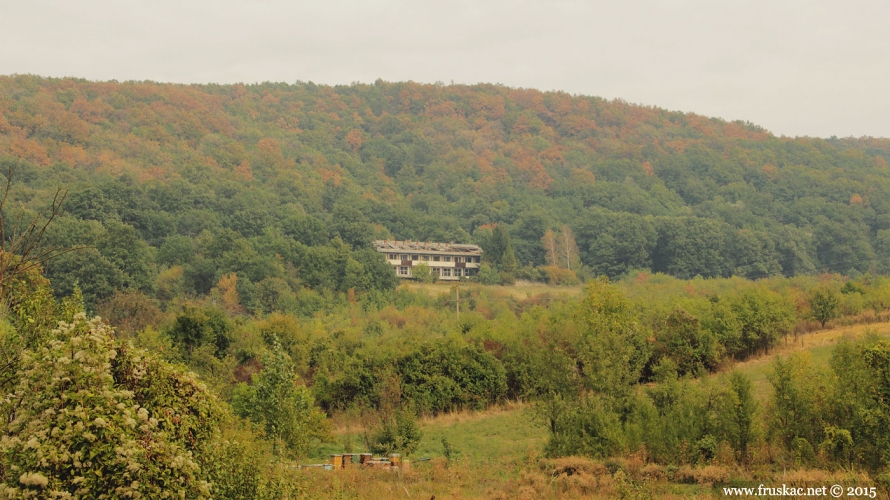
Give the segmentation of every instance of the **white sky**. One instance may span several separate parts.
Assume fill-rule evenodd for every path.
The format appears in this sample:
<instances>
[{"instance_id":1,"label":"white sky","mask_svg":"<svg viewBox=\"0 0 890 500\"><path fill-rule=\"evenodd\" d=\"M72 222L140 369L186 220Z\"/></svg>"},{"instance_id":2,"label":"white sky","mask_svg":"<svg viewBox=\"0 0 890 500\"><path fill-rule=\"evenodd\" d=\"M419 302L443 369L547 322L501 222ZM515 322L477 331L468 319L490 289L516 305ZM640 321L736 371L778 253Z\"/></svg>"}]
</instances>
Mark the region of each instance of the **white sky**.
<instances>
[{"instance_id":1,"label":"white sky","mask_svg":"<svg viewBox=\"0 0 890 500\"><path fill-rule=\"evenodd\" d=\"M493 83L599 96L735 120L749 120L783 136L890 136L890 3L885 0L628 0L552 1L304 0L0 0L0 74L27 73L56 77L73 76L96 80L151 80L169 82L215 82L310 81L327 84L412 80L420 82Z\"/></svg>"}]
</instances>

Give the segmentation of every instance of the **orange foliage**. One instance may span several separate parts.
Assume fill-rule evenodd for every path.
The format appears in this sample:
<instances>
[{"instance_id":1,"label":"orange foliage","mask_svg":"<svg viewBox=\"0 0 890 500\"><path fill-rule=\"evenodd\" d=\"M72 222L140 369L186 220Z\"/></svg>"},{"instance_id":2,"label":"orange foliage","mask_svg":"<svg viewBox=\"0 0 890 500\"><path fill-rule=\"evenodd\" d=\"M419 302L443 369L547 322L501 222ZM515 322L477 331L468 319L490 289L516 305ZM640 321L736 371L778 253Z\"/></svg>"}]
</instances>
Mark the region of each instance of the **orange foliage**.
<instances>
[{"instance_id":1,"label":"orange foliage","mask_svg":"<svg viewBox=\"0 0 890 500\"><path fill-rule=\"evenodd\" d=\"M553 180L551 176L546 171L542 163L535 156L531 156L529 150L522 147L515 158L520 176L527 186L534 189L548 189Z\"/></svg>"},{"instance_id":2,"label":"orange foliage","mask_svg":"<svg viewBox=\"0 0 890 500\"><path fill-rule=\"evenodd\" d=\"M767 176L767 177L771 179L775 179L778 173L778 170L776 166L769 164L765 164L762 169L763 171Z\"/></svg>"},{"instance_id":3,"label":"orange foliage","mask_svg":"<svg viewBox=\"0 0 890 500\"><path fill-rule=\"evenodd\" d=\"M558 146L552 146L542 151L539 155L539 159L554 162L559 164L563 164L565 160L560 147Z\"/></svg>"},{"instance_id":4,"label":"orange foliage","mask_svg":"<svg viewBox=\"0 0 890 500\"><path fill-rule=\"evenodd\" d=\"M851 197L849 202L851 206L863 206L864 202L863 198L858 193L854 193Z\"/></svg>"},{"instance_id":5,"label":"orange foliage","mask_svg":"<svg viewBox=\"0 0 890 500\"><path fill-rule=\"evenodd\" d=\"M218 282L217 287L219 291L224 309L228 312L233 313L240 313L244 312L244 308L241 305L238 298L237 290L236 290L238 278L235 273L230 273L222 276Z\"/></svg>"},{"instance_id":6,"label":"orange foliage","mask_svg":"<svg viewBox=\"0 0 890 500\"><path fill-rule=\"evenodd\" d=\"M471 107L474 112L485 118L492 120L497 120L502 119L506 111L503 97L499 95L475 94L471 99Z\"/></svg>"},{"instance_id":7,"label":"orange foliage","mask_svg":"<svg viewBox=\"0 0 890 500\"><path fill-rule=\"evenodd\" d=\"M48 166L50 163L46 148L36 141L31 139L21 138L15 138L9 148L9 150L12 155L37 164L41 166Z\"/></svg>"},{"instance_id":8,"label":"orange foliage","mask_svg":"<svg viewBox=\"0 0 890 500\"><path fill-rule=\"evenodd\" d=\"M518 117L514 123L511 129L511 133L519 135L528 134L532 132L532 126L530 121L528 117L523 114Z\"/></svg>"},{"instance_id":9,"label":"orange foliage","mask_svg":"<svg viewBox=\"0 0 890 500\"><path fill-rule=\"evenodd\" d=\"M595 122L583 116L571 115L561 119L562 129L571 135L581 135L587 132L599 130L599 128Z\"/></svg>"},{"instance_id":10,"label":"orange foliage","mask_svg":"<svg viewBox=\"0 0 890 500\"><path fill-rule=\"evenodd\" d=\"M140 181L158 180L162 180L166 178L167 173L163 168L159 167L149 167L142 170L139 176Z\"/></svg>"},{"instance_id":11,"label":"orange foliage","mask_svg":"<svg viewBox=\"0 0 890 500\"><path fill-rule=\"evenodd\" d=\"M320 175L323 182L327 182L328 180L332 180L334 186L338 186L342 185L343 180L340 174L329 169L325 168L319 168L318 171Z\"/></svg>"},{"instance_id":12,"label":"orange foliage","mask_svg":"<svg viewBox=\"0 0 890 500\"><path fill-rule=\"evenodd\" d=\"M652 165L649 161L644 161L646 162L643 162L642 166L647 176L651 177L654 176L654 169Z\"/></svg>"},{"instance_id":13,"label":"orange foliage","mask_svg":"<svg viewBox=\"0 0 890 500\"><path fill-rule=\"evenodd\" d=\"M258 141L257 145L259 159L264 163L266 167L275 170L281 169L285 167L287 162L283 156L281 148L278 142L273 139L266 138Z\"/></svg>"},{"instance_id":14,"label":"orange foliage","mask_svg":"<svg viewBox=\"0 0 890 500\"><path fill-rule=\"evenodd\" d=\"M888 163L884 158L880 156L876 156L875 161L876 159L876 164L878 168L885 169L888 167Z\"/></svg>"},{"instance_id":15,"label":"orange foliage","mask_svg":"<svg viewBox=\"0 0 890 500\"><path fill-rule=\"evenodd\" d=\"M0 133L6 134L10 133L15 129L7 120L5 116L0 112Z\"/></svg>"},{"instance_id":16,"label":"orange foliage","mask_svg":"<svg viewBox=\"0 0 890 500\"><path fill-rule=\"evenodd\" d=\"M438 101L429 103L425 106L425 112L426 116L431 118L446 117L454 117L458 115L455 103L449 100L442 101Z\"/></svg>"},{"instance_id":17,"label":"orange foliage","mask_svg":"<svg viewBox=\"0 0 890 500\"><path fill-rule=\"evenodd\" d=\"M351 147L353 151L357 151L361 146L363 142L361 132L357 129L352 129L346 136L346 140L347 144Z\"/></svg>"},{"instance_id":18,"label":"orange foliage","mask_svg":"<svg viewBox=\"0 0 890 500\"><path fill-rule=\"evenodd\" d=\"M666 142L665 145L666 146L676 153L680 153L680 154L684 153L686 146L682 139L677 139L677 140Z\"/></svg>"},{"instance_id":19,"label":"orange foliage","mask_svg":"<svg viewBox=\"0 0 890 500\"><path fill-rule=\"evenodd\" d=\"M110 114L114 109L100 100L88 101L82 98L76 98L70 107L70 111L74 113L86 122L96 124L100 123L104 120L106 115Z\"/></svg>"},{"instance_id":20,"label":"orange foliage","mask_svg":"<svg viewBox=\"0 0 890 500\"><path fill-rule=\"evenodd\" d=\"M88 164L88 154L81 146L74 146L67 144L62 144L58 155L58 159L72 167Z\"/></svg>"},{"instance_id":21,"label":"orange foliage","mask_svg":"<svg viewBox=\"0 0 890 500\"><path fill-rule=\"evenodd\" d=\"M248 160L243 160L235 169L236 176L241 180L247 182L253 180L253 175L251 165Z\"/></svg>"}]
</instances>

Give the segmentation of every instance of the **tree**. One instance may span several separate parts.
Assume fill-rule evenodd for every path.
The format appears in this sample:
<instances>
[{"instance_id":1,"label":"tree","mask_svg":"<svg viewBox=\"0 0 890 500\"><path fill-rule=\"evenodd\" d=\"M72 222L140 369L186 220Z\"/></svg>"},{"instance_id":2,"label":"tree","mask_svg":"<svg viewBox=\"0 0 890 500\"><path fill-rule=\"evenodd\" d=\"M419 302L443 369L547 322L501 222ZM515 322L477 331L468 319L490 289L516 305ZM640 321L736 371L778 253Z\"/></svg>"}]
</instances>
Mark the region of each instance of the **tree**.
<instances>
[{"instance_id":1,"label":"tree","mask_svg":"<svg viewBox=\"0 0 890 500\"><path fill-rule=\"evenodd\" d=\"M580 268L580 262L578 250L572 230L569 226L563 225L560 229L559 238L558 236L560 262L564 268L571 270Z\"/></svg>"},{"instance_id":2,"label":"tree","mask_svg":"<svg viewBox=\"0 0 890 500\"><path fill-rule=\"evenodd\" d=\"M297 377L291 360L277 340L273 339L272 345L263 358L264 366L263 370L255 376L253 385L242 384L238 386L233 405L235 409L241 416L249 418L263 428L267 437L274 442L276 453L287 456L305 456L313 446L327 439L329 434L327 421L323 412L314 405L314 401L308 388L297 383Z\"/></svg>"},{"instance_id":3,"label":"tree","mask_svg":"<svg viewBox=\"0 0 890 500\"><path fill-rule=\"evenodd\" d=\"M410 410L396 409L392 411L381 414L377 429L366 438L371 452L383 455L387 455L394 452L398 452L405 455L410 455L418 446L423 434L416 417Z\"/></svg>"},{"instance_id":4,"label":"tree","mask_svg":"<svg viewBox=\"0 0 890 500\"><path fill-rule=\"evenodd\" d=\"M557 236L551 229L547 229L542 239L542 244L545 250L545 254L546 264L550 266L559 266L560 254L558 246Z\"/></svg>"},{"instance_id":5,"label":"tree","mask_svg":"<svg viewBox=\"0 0 890 500\"><path fill-rule=\"evenodd\" d=\"M10 218L10 212L7 206L11 192L14 169L13 163L7 163L6 180L0 200L0 299L5 298L6 282L35 268L41 267L53 258L76 249L43 246L42 241L48 227L60 214L68 191L61 188L56 189L45 214L35 213L27 222Z\"/></svg>"},{"instance_id":6,"label":"tree","mask_svg":"<svg viewBox=\"0 0 890 500\"><path fill-rule=\"evenodd\" d=\"M834 290L826 287L819 287L811 292L808 299L811 311L811 317L820 323L823 328L828 321L837 317L839 312L840 299Z\"/></svg>"},{"instance_id":7,"label":"tree","mask_svg":"<svg viewBox=\"0 0 890 500\"><path fill-rule=\"evenodd\" d=\"M494 228L490 242L490 257L502 274L510 277L511 279L516 270L517 264L515 255L509 234L505 225L499 224Z\"/></svg>"},{"instance_id":8,"label":"tree","mask_svg":"<svg viewBox=\"0 0 890 500\"><path fill-rule=\"evenodd\" d=\"M643 329L634 316L629 302L617 288L604 279L589 283L586 295L576 311L575 316L582 330L582 340L578 355L584 381L586 387L602 395L619 400L627 397L631 386L639 381L644 367L649 357L649 349Z\"/></svg>"},{"instance_id":9,"label":"tree","mask_svg":"<svg viewBox=\"0 0 890 500\"><path fill-rule=\"evenodd\" d=\"M232 339L230 322L224 313L212 308L201 309L186 306L177 316L172 325L167 329L166 333L187 355L199 348L205 346L211 346L215 356L222 358Z\"/></svg>"},{"instance_id":10,"label":"tree","mask_svg":"<svg viewBox=\"0 0 890 500\"><path fill-rule=\"evenodd\" d=\"M739 371L733 371L729 377L729 386L725 393L724 420L721 424L722 429L736 453L737 459L743 463L748 459L750 446L755 440L754 414L758 405L754 398L752 384L749 377Z\"/></svg>"},{"instance_id":11,"label":"tree","mask_svg":"<svg viewBox=\"0 0 890 500\"><path fill-rule=\"evenodd\" d=\"M433 283L437 277L430 266L424 262L420 262L412 267L411 272L413 277L422 283Z\"/></svg>"},{"instance_id":12,"label":"tree","mask_svg":"<svg viewBox=\"0 0 890 500\"><path fill-rule=\"evenodd\" d=\"M819 435L823 429L819 419L821 413L817 405L818 390L809 364L805 358L795 355L787 359L777 358L772 365L772 371L767 377L774 390L773 396L769 410L768 433L772 436L778 436L789 451L807 454L812 450L812 445L819 442Z\"/></svg>"},{"instance_id":13,"label":"tree","mask_svg":"<svg viewBox=\"0 0 890 500\"><path fill-rule=\"evenodd\" d=\"M373 229L367 216L357 209L351 206L340 204L334 206L332 217L332 224L331 229L333 234L340 236L342 240L354 249L358 249L367 247L372 243L373 237Z\"/></svg>"},{"instance_id":14,"label":"tree","mask_svg":"<svg viewBox=\"0 0 890 500\"><path fill-rule=\"evenodd\" d=\"M711 332L702 328L699 319L678 308L673 311L665 321L663 328L656 337L661 348L661 355L671 358L676 364L681 375L688 374L699 376L716 367L720 357L719 345Z\"/></svg>"}]
</instances>

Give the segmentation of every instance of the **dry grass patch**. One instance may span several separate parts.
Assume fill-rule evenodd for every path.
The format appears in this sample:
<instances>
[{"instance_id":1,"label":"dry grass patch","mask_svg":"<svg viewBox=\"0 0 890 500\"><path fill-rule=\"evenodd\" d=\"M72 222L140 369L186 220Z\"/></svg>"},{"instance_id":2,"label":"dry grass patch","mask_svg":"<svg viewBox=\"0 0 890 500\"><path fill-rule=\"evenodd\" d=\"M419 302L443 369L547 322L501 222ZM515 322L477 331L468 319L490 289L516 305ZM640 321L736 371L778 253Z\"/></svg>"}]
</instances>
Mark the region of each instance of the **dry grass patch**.
<instances>
[{"instance_id":1,"label":"dry grass patch","mask_svg":"<svg viewBox=\"0 0 890 500\"><path fill-rule=\"evenodd\" d=\"M519 280L513 285L482 285L477 283L461 284L461 295L466 290L478 289L483 290L494 297L512 297L516 299L526 299L544 295L575 297L581 295L583 291L583 285L571 286L555 286L542 283L530 282ZM427 284L405 281L401 286L413 291L424 291L434 298L444 294L453 294L452 288L455 284L444 282Z\"/></svg>"}]
</instances>

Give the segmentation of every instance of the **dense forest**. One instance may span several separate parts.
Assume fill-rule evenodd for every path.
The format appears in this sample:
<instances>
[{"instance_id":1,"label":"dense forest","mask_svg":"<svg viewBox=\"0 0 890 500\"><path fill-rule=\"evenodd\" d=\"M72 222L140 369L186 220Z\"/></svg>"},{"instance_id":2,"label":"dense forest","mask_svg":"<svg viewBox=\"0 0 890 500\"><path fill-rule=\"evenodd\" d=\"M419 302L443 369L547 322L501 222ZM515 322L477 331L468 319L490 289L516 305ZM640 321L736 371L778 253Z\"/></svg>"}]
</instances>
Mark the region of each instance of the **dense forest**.
<instances>
[{"instance_id":1,"label":"dense forest","mask_svg":"<svg viewBox=\"0 0 890 500\"><path fill-rule=\"evenodd\" d=\"M778 138L756 126L595 98L504 87L379 82L332 87L312 84L184 85L0 76L0 169L6 189L0 209L0 297L3 316L0 320L0 497L83 496L218 498L306 498L317 494L314 476L293 474L293 466L325 445L411 455L423 434L418 419L463 410L486 410L511 401L526 405L546 439L540 457L585 456L621 487L642 491L659 481L716 476L708 484L762 479L789 469L858 470L885 495L890 487L890 344L877 333L839 344L823 367L802 356L779 358L769 367L767 391L731 368L831 325L886 322L890 313L890 139ZM485 250L479 278L451 287L401 287L390 266L370 246L375 239L477 243ZM338 442L330 427L343 419L362 423L362 443ZM548 282L547 293L518 294L507 285L519 280ZM538 466L510 463L510 471Z\"/></svg>"},{"instance_id":2,"label":"dense forest","mask_svg":"<svg viewBox=\"0 0 890 500\"><path fill-rule=\"evenodd\" d=\"M65 216L47 238L55 246L91 245L87 250L60 257L46 267L58 295L69 294L77 281L90 308L126 288L160 299L207 295L224 276L236 275L240 304L254 312L287 309L312 313L319 300L309 292L388 289L394 286L368 248L374 238L487 244L497 226L508 232L516 260L510 258L504 278L550 279L541 266L571 267L571 262L551 262L543 242L548 230L570 232L580 265L573 270L583 278L646 269L683 278L743 276L750 278L830 272L886 272L890 256L890 139L781 139L756 126L589 97L487 85L469 86L379 82L330 87L313 84L195 85L101 82L16 76L0 78L0 162L14 168L17 200L7 210L38 210L48 191L62 185L69 190ZM500 254L489 252L489 263L499 265Z\"/></svg>"}]
</instances>

